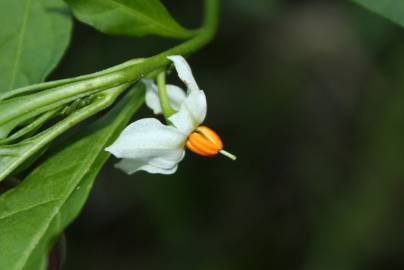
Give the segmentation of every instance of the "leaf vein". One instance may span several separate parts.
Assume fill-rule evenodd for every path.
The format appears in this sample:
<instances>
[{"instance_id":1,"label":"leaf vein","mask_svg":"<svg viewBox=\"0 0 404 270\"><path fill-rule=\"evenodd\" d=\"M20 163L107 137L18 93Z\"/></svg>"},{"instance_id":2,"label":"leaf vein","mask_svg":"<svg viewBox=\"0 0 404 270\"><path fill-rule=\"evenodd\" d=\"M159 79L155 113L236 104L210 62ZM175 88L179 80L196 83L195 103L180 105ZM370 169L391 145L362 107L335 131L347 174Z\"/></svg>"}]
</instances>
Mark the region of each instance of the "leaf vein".
<instances>
[{"instance_id":1,"label":"leaf vein","mask_svg":"<svg viewBox=\"0 0 404 270\"><path fill-rule=\"evenodd\" d=\"M41 206L54 202L60 200L60 198L56 198L54 199L48 200L37 204L31 205L27 207L22 209L18 209L18 211L14 211L1 216L0 215L0 220L8 218L11 216L18 214L22 212L24 212L35 208Z\"/></svg>"},{"instance_id":2,"label":"leaf vein","mask_svg":"<svg viewBox=\"0 0 404 270\"><path fill-rule=\"evenodd\" d=\"M68 199L74 191L76 186L70 189L65 196L60 197L61 204L57 206L57 209L51 213L50 217L46 223L42 225L42 230L40 230L40 234L29 244L26 250L22 255L20 261L20 267L16 269L23 269L28 261L30 255L32 251L43 237L46 232L46 230L50 225L54 219L58 216L59 212L63 207L66 203ZM72 175L71 179L79 179L78 184L89 171L89 165L93 164L99 155L91 155L80 164L82 164L81 169L78 169L76 173ZM88 153L93 153L94 151L98 151L104 148L106 143L113 134L114 130L113 129L99 139L94 141L93 144L96 147L92 147L92 151L89 150ZM103 141L103 144L98 142ZM98 148L97 145L102 145Z\"/></svg>"},{"instance_id":3,"label":"leaf vein","mask_svg":"<svg viewBox=\"0 0 404 270\"><path fill-rule=\"evenodd\" d=\"M10 89L14 88L17 74L19 66L20 66L20 62L22 54L22 50L24 38L25 34L27 30L28 19L29 17L32 0L27 0L26 2L20 33L18 38L16 51L15 58L13 65L11 76L8 89L10 90Z\"/></svg>"},{"instance_id":4,"label":"leaf vein","mask_svg":"<svg viewBox=\"0 0 404 270\"><path fill-rule=\"evenodd\" d=\"M176 34L176 31L174 31L165 25L166 24L161 23L157 20L155 20L149 16L147 16L144 14L136 10L116 1L117 0L110 0L111 3L121 8L127 12L134 15L144 19L146 21L148 21L149 25L153 25L153 24L157 25L162 29L168 32Z\"/></svg>"}]
</instances>

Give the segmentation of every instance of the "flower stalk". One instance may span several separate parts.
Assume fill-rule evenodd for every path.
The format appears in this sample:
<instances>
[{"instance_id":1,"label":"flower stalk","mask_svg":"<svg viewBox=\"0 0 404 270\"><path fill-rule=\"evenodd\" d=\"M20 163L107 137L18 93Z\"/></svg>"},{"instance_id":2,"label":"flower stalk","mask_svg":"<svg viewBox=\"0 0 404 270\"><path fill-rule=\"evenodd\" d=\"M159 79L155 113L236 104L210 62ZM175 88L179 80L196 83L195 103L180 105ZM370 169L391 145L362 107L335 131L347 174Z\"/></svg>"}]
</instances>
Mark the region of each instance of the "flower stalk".
<instances>
[{"instance_id":1,"label":"flower stalk","mask_svg":"<svg viewBox=\"0 0 404 270\"><path fill-rule=\"evenodd\" d=\"M160 100L160 104L162 109L163 114L166 120L167 121L169 117L175 113L176 111L171 107L167 93L166 80L166 72L164 71L160 73L159 73L157 77L158 95Z\"/></svg>"}]
</instances>

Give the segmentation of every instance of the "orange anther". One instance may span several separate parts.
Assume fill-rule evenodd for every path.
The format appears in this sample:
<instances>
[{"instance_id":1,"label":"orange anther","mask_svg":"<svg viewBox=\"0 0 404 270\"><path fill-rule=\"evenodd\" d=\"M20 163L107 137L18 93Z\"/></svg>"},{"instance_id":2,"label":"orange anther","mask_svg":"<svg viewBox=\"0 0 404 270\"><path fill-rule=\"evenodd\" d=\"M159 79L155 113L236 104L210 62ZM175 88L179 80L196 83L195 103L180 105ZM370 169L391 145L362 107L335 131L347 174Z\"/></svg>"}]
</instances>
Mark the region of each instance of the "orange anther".
<instances>
[{"instance_id":1,"label":"orange anther","mask_svg":"<svg viewBox=\"0 0 404 270\"><path fill-rule=\"evenodd\" d=\"M214 131L209 128L205 126L199 126L196 130L189 135L188 139L186 144L187 148L193 152L202 156L213 156L219 153L223 148L223 144L220 138Z\"/></svg>"}]
</instances>

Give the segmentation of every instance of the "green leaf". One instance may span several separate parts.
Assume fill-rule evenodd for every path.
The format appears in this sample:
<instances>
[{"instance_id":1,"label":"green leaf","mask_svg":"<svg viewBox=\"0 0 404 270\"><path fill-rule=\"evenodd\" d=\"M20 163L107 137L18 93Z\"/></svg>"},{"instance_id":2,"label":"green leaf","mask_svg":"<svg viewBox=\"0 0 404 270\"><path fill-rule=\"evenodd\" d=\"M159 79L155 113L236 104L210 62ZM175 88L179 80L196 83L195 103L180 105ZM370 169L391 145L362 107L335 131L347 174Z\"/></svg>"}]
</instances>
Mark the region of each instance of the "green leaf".
<instances>
[{"instance_id":1,"label":"green leaf","mask_svg":"<svg viewBox=\"0 0 404 270\"><path fill-rule=\"evenodd\" d=\"M355 2L378 14L383 16L400 25L404 27L404 1L400 0L352 0Z\"/></svg>"},{"instance_id":2,"label":"green leaf","mask_svg":"<svg viewBox=\"0 0 404 270\"><path fill-rule=\"evenodd\" d=\"M193 36L194 32L185 29L176 22L159 0L65 0L72 8L75 16L81 21L90 25L102 32L110 34L137 36L141 36L151 34L174 38L188 38Z\"/></svg>"},{"instance_id":3,"label":"green leaf","mask_svg":"<svg viewBox=\"0 0 404 270\"><path fill-rule=\"evenodd\" d=\"M131 117L143 102L144 90L141 83L137 88L131 91L110 111L103 117L87 128L70 141L64 144L39 166L20 184L15 188L3 194L0 199L0 269L15 270L45 270L47 255L55 240L79 213L85 202L92 187L95 177L109 156L104 148L113 142L120 132L127 124Z\"/></svg>"},{"instance_id":4,"label":"green leaf","mask_svg":"<svg viewBox=\"0 0 404 270\"><path fill-rule=\"evenodd\" d=\"M48 74L57 64L60 60L69 42L71 29L71 19L65 4L62 0L0 0L0 23L1 27L0 36L0 93L19 87L43 81Z\"/></svg>"}]
</instances>

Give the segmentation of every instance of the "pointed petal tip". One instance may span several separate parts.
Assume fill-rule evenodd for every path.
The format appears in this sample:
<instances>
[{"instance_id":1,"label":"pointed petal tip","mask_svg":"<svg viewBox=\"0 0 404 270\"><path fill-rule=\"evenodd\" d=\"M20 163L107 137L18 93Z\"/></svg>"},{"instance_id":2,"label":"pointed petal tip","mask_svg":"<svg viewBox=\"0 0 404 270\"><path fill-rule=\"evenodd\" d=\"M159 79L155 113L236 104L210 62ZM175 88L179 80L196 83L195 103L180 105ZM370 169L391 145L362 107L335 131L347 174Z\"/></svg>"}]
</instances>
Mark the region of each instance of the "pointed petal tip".
<instances>
[{"instance_id":1,"label":"pointed petal tip","mask_svg":"<svg viewBox=\"0 0 404 270\"><path fill-rule=\"evenodd\" d=\"M179 78L183 81L186 85L188 89L188 92L199 90L199 87L192 73L192 70L188 63L184 57L180 55L172 55L166 57L173 62Z\"/></svg>"}]
</instances>

